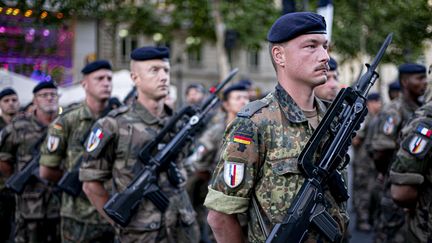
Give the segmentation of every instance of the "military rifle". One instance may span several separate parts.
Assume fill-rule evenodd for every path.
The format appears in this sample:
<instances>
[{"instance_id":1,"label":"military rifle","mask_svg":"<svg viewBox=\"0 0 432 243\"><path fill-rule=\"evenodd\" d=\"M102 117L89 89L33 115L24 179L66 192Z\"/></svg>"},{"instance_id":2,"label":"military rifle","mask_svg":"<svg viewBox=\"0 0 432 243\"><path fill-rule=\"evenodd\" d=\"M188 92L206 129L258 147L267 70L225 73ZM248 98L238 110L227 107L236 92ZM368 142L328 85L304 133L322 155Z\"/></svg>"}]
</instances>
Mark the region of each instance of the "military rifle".
<instances>
[{"instance_id":1,"label":"military rifle","mask_svg":"<svg viewBox=\"0 0 432 243\"><path fill-rule=\"evenodd\" d=\"M30 183L34 178L44 183L48 183L40 177L39 174L39 161L41 156L39 147L46 137L46 133L41 137L40 137L32 147L32 159L28 162L26 164L22 169L23 170L18 171L8 178L5 184L7 188L11 189L15 193L22 194L26 185Z\"/></svg>"},{"instance_id":2,"label":"military rifle","mask_svg":"<svg viewBox=\"0 0 432 243\"><path fill-rule=\"evenodd\" d=\"M166 171L171 184L176 186L185 180L180 174L174 162L178 155L203 126L206 116L219 101L218 94L222 89L234 76L239 70L234 68L229 74L216 88L208 98L204 101L200 107L186 107L177 115L173 117L157 136L142 149L138 155L138 160L145 166L130 183L124 191L115 194L108 200L103 209L108 216L115 222L124 227L128 225L138 206L144 198L150 200L161 212L165 212L169 205L169 199L161 190L158 185L158 174L162 171ZM183 121L186 114L188 117L170 141L153 156L150 153L153 148L162 141L162 139L168 131L172 131L178 121Z\"/></svg>"},{"instance_id":3,"label":"military rifle","mask_svg":"<svg viewBox=\"0 0 432 243\"><path fill-rule=\"evenodd\" d=\"M326 202L323 186L327 185L331 177L340 178L337 169L341 166L345 156L353 138L367 114L366 99L368 92L380 75L375 71L385 52L392 39L392 34L389 34L378 52L371 65L366 64L367 72L360 77L353 87L349 87L340 91L322 120L304 148L298 158L298 165L300 170L305 177L305 181L299 191L294 198L283 221L275 225L265 243L273 243L292 242L299 243L305 240L310 227L314 227L322 235L332 242L339 242L342 236L339 230L336 222L326 210ZM321 156L314 156L320 146L324 141L324 145ZM341 196L344 199L348 197Z\"/></svg>"}]
</instances>

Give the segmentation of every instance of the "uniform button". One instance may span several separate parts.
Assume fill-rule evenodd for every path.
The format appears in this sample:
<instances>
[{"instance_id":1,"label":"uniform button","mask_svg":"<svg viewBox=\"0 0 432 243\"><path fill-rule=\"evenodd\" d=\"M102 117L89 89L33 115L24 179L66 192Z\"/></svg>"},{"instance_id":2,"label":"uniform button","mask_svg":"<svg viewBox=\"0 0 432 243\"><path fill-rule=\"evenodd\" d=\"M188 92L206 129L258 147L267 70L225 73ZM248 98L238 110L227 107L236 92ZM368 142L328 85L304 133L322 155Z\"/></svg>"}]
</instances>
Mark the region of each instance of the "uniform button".
<instances>
[{"instance_id":1,"label":"uniform button","mask_svg":"<svg viewBox=\"0 0 432 243\"><path fill-rule=\"evenodd\" d=\"M151 223L150 226L151 229L156 229L157 226L156 223Z\"/></svg>"},{"instance_id":2,"label":"uniform button","mask_svg":"<svg viewBox=\"0 0 432 243\"><path fill-rule=\"evenodd\" d=\"M278 170L281 171L283 171L283 165L279 164L278 166Z\"/></svg>"}]
</instances>

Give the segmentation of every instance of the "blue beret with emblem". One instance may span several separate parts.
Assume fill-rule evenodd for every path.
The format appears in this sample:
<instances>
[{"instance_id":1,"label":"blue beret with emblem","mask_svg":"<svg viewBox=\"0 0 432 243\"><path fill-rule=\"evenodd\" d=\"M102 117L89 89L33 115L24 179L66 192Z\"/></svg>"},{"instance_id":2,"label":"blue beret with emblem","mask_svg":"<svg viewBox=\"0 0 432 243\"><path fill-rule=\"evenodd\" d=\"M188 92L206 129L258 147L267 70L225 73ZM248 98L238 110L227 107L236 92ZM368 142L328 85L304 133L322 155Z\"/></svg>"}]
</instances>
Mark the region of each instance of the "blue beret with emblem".
<instances>
[{"instance_id":1,"label":"blue beret with emblem","mask_svg":"<svg viewBox=\"0 0 432 243\"><path fill-rule=\"evenodd\" d=\"M336 60L331 57L330 58L330 59L328 63L329 65L330 71L334 71L337 70L338 65L336 61Z\"/></svg>"},{"instance_id":2,"label":"blue beret with emblem","mask_svg":"<svg viewBox=\"0 0 432 243\"><path fill-rule=\"evenodd\" d=\"M8 87L4 89L0 92L0 100L4 97L10 95L15 95L17 94L15 90L9 87Z\"/></svg>"},{"instance_id":3,"label":"blue beret with emblem","mask_svg":"<svg viewBox=\"0 0 432 243\"><path fill-rule=\"evenodd\" d=\"M249 87L244 84L239 82L239 83L234 84L225 89L223 93L223 100L227 100L230 93L234 91L247 91Z\"/></svg>"},{"instance_id":4,"label":"blue beret with emblem","mask_svg":"<svg viewBox=\"0 0 432 243\"><path fill-rule=\"evenodd\" d=\"M310 12L296 12L294 13L289 13L282 16L278 19L275 22L272 26L267 35L267 40L272 43L280 43L288 41L297 37L301 35L308 34L326 34L326 23L324 17L318 14Z\"/></svg>"},{"instance_id":5,"label":"blue beret with emblem","mask_svg":"<svg viewBox=\"0 0 432 243\"><path fill-rule=\"evenodd\" d=\"M422 65L413 63L406 63L399 66L399 74L415 74L422 73L426 74L426 67Z\"/></svg>"},{"instance_id":6,"label":"blue beret with emblem","mask_svg":"<svg viewBox=\"0 0 432 243\"><path fill-rule=\"evenodd\" d=\"M82 74L84 74L85 75L101 69L105 69L112 70L111 64L106 60L99 60L92 62L88 64L81 70Z\"/></svg>"},{"instance_id":7,"label":"blue beret with emblem","mask_svg":"<svg viewBox=\"0 0 432 243\"><path fill-rule=\"evenodd\" d=\"M168 59L169 57L169 49L166 47L160 47L147 46L139 48L138 48L134 50L133 51L130 56L132 60L139 61L143 61L155 59Z\"/></svg>"},{"instance_id":8,"label":"blue beret with emblem","mask_svg":"<svg viewBox=\"0 0 432 243\"><path fill-rule=\"evenodd\" d=\"M37 93L39 90L46 89L57 89L57 85L55 83L51 82L41 82L35 86L33 90L33 94Z\"/></svg>"}]
</instances>

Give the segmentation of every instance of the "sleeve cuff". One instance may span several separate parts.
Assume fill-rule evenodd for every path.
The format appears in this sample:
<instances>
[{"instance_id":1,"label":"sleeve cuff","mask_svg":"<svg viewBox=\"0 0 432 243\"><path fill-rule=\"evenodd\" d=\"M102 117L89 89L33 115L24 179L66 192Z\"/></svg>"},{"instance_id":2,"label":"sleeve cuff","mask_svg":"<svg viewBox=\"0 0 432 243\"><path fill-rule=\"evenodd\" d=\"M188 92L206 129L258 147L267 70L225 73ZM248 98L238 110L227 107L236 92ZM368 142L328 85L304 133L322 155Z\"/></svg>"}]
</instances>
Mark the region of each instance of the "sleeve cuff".
<instances>
[{"instance_id":1,"label":"sleeve cuff","mask_svg":"<svg viewBox=\"0 0 432 243\"><path fill-rule=\"evenodd\" d=\"M106 181L110 179L111 178L111 174L110 171L106 171L91 169L80 169L79 172L79 180L82 181Z\"/></svg>"},{"instance_id":2,"label":"sleeve cuff","mask_svg":"<svg viewBox=\"0 0 432 243\"><path fill-rule=\"evenodd\" d=\"M401 185L419 185L423 183L424 182L424 178L421 174L413 173L400 173L392 171L390 171L390 179L391 183Z\"/></svg>"},{"instance_id":3,"label":"sleeve cuff","mask_svg":"<svg viewBox=\"0 0 432 243\"><path fill-rule=\"evenodd\" d=\"M205 200L204 205L205 206L210 209L227 214L234 214L243 213L247 211L249 203L249 199L245 198L225 195L224 193L220 192L208 187L208 193Z\"/></svg>"},{"instance_id":4,"label":"sleeve cuff","mask_svg":"<svg viewBox=\"0 0 432 243\"><path fill-rule=\"evenodd\" d=\"M42 165L49 167L57 167L61 165L62 158L60 156L54 155L42 155L40 159L39 164Z\"/></svg>"}]
</instances>

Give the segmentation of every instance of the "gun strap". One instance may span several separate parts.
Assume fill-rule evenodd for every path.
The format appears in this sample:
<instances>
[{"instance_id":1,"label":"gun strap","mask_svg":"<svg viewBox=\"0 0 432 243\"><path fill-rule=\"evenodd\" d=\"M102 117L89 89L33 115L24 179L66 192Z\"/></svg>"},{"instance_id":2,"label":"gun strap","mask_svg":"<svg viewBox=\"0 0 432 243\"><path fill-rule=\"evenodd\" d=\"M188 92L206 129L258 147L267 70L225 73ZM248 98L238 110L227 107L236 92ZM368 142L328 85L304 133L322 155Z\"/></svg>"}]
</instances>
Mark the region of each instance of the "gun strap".
<instances>
[{"instance_id":1,"label":"gun strap","mask_svg":"<svg viewBox=\"0 0 432 243\"><path fill-rule=\"evenodd\" d=\"M257 214L257 219L261 230L266 239L267 238L268 238L270 232L269 230L269 226L271 225L270 221L264 212L262 208L259 204L256 198L255 193L252 197L252 203L256 216Z\"/></svg>"}]
</instances>

